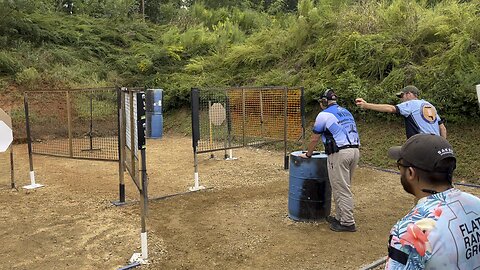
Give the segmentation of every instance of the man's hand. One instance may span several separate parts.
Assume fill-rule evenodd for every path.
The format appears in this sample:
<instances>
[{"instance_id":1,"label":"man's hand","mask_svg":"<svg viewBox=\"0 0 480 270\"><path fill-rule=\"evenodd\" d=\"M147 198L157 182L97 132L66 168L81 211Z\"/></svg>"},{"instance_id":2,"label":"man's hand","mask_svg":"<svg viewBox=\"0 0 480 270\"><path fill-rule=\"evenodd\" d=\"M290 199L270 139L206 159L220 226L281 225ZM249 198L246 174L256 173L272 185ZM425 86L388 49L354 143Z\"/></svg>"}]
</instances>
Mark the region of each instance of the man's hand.
<instances>
[{"instance_id":1,"label":"man's hand","mask_svg":"<svg viewBox=\"0 0 480 270\"><path fill-rule=\"evenodd\" d=\"M394 105L386 104L378 104L370 103L366 102L363 98L356 98L355 101L356 105L361 108L364 109L372 110L380 112L392 113L396 113L397 111L396 107Z\"/></svg>"},{"instance_id":2,"label":"man's hand","mask_svg":"<svg viewBox=\"0 0 480 270\"><path fill-rule=\"evenodd\" d=\"M305 159L311 158L311 155L310 157L306 155L308 154L307 153L303 153L298 156Z\"/></svg>"},{"instance_id":3,"label":"man's hand","mask_svg":"<svg viewBox=\"0 0 480 270\"><path fill-rule=\"evenodd\" d=\"M363 98L356 98L355 101L356 105L361 108L364 108L367 103Z\"/></svg>"}]
</instances>

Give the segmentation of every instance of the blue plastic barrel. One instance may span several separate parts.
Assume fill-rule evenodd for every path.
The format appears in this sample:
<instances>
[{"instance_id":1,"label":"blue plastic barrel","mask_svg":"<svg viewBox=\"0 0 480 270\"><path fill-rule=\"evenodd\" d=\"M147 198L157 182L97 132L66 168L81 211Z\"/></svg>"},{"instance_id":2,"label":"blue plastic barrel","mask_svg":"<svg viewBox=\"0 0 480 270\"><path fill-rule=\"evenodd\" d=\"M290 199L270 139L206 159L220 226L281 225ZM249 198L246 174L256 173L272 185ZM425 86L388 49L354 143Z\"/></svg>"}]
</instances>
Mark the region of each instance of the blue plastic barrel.
<instances>
[{"instance_id":1,"label":"blue plastic barrel","mask_svg":"<svg viewBox=\"0 0 480 270\"><path fill-rule=\"evenodd\" d=\"M149 118L148 116L148 112L147 114L147 119L150 119L150 125L147 125L147 137L152 138L161 138L163 135L163 115L161 114L150 114Z\"/></svg>"},{"instance_id":2,"label":"blue plastic barrel","mask_svg":"<svg viewBox=\"0 0 480 270\"><path fill-rule=\"evenodd\" d=\"M162 111L163 93L163 89L147 89L146 94L146 136L149 138L161 138L163 135L163 116Z\"/></svg>"},{"instance_id":3,"label":"blue plastic barrel","mask_svg":"<svg viewBox=\"0 0 480 270\"><path fill-rule=\"evenodd\" d=\"M298 156L303 152L298 151L290 153L289 174L289 186L288 209L288 214L290 218L296 221L314 221L323 220L330 214L331 208L331 188L328 176L327 165L327 155L319 152L314 152L311 159L305 159Z\"/></svg>"}]
</instances>

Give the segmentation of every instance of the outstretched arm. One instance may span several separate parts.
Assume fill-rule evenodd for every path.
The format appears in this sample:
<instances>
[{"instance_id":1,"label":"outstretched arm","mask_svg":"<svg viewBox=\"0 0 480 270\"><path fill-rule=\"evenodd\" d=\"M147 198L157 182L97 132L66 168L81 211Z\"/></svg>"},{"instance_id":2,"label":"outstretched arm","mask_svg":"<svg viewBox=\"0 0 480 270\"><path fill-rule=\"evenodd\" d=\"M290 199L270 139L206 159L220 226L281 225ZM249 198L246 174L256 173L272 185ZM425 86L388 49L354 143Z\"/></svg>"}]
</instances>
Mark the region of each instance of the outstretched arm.
<instances>
[{"instance_id":1,"label":"outstretched arm","mask_svg":"<svg viewBox=\"0 0 480 270\"><path fill-rule=\"evenodd\" d=\"M363 98L358 98L354 100L357 106L362 108L381 112L392 113L396 113L396 111L397 111L395 106L388 104L378 104L370 103L366 102Z\"/></svg>"}]
</instances>

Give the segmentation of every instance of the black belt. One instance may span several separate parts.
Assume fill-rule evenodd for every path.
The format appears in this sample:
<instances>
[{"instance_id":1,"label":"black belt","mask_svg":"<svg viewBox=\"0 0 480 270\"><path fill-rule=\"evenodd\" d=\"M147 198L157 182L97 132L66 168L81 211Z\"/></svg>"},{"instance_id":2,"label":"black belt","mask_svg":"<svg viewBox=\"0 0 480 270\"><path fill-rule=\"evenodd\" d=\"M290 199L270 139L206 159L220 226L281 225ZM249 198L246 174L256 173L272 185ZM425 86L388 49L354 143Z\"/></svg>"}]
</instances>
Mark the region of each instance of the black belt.
<instances>
[{"instance_id":1,"label":"black belt","mask_svg":"<svg viewBox=\"0 0 480 270\"><path fill-rule=\"evenodd\" d=\"M359 145L344 145L346 146L338 147L338 151L339 150L350 148L359 148Z\"/></svg>"}]
</instances>

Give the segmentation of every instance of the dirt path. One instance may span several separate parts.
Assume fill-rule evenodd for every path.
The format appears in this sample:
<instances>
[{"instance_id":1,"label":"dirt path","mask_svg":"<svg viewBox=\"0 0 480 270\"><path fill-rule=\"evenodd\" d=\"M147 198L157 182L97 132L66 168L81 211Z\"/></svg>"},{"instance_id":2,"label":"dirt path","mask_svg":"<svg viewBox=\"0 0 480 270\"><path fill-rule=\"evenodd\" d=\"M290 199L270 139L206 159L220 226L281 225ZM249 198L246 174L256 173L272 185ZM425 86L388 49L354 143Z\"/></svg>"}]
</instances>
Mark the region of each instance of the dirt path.
<instances>
[{"instance_id":1,"label":"dirt path","mask_svg":"<svg viewBox=\"0 0 480 270\"><path fill-rule=\"evenodd\" d=\"M412 198L403 191L396 174L361 168L356 171L353 186L356 202L356 219L359 230L355 233L337 233L330 231L325 223L301 223L290 220L287 216L289 178L288 171L283 170L283 158L281 153L252 149L234 150L235 161L222 161L223 153L218 153L218 158L210 159L208 154L199 155L201 184L212 189L150 201L149 208L148 228L150 264L139 269L356 269L385 255L389 229L413 204ZM37 182L47 186L34 191L9 190L9 179L0 174L0 243L0 264L3 269L115 269L125 265L132 254L140 251L140 229L139 204L132 202L138 199L138 194L131 180L126 176L128 206L116 207L109 202L118 199L118 163L73 160L41 156L34 156ZM157 197L186 192L193 184L193 157L190 137L168 135L160 140L149 140L147 157L150 197ZM15 174L18 187L28 184L28 158L25 145L15 145ZM479 190L463 189L479 195Z\"/></svg>"}]
</instances>

